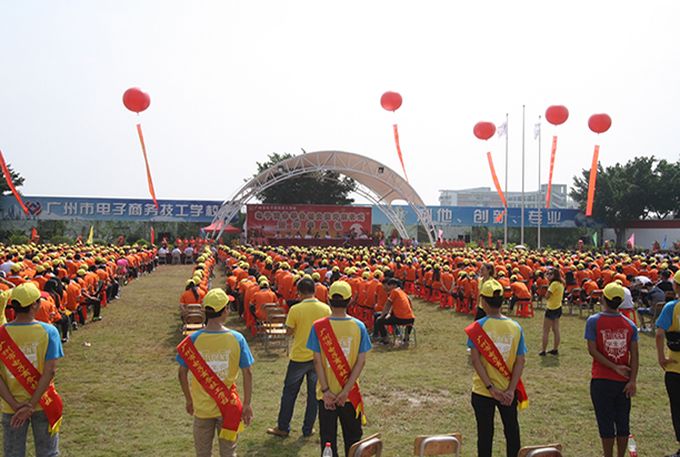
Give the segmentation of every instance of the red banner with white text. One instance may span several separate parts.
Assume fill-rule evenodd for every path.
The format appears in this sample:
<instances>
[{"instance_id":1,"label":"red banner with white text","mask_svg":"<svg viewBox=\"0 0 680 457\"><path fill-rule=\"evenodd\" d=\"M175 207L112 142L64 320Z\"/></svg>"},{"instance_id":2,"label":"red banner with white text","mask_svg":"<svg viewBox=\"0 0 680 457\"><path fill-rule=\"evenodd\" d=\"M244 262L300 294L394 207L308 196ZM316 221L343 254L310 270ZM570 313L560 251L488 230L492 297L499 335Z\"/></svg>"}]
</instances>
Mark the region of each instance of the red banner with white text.
<instances>
[{"instance_id":1,"label":"red banner with white text","mask_svg":"<svg viewBox=\"0 0 680 457\"><path fill-rule=\"evenodd\" d=\"M247 228L249 237L319 239L366 239L371 236L372 220L372 208L368 206L305 205L267 205L253 204L247 206Z\"/></svg>"}]
</instances>

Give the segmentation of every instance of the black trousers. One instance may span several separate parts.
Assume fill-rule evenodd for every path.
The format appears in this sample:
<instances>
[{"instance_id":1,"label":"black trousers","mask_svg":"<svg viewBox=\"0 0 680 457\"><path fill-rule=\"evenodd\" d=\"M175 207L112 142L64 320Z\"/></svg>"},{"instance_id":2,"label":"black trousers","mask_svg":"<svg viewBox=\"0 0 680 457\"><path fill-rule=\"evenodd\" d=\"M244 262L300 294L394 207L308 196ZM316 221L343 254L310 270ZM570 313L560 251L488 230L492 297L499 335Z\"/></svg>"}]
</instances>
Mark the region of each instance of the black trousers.
<instances>
[{"instance_id":1,"label":"black trousers","mask_svg":"<svg viewBox=\"0 0 680 457\"><path fill-rule=\"evenodd\" d=\"M599 433L601 438L629 437L630 432L630 419L631 401L623 391L627 382L616 381L605 379L591 379L590 392L598 426Z\"/></svg>"},{"instance_id":2,"label":"black trousers","mask_svg":"<svg viewBox=\"0 0 680 457\"><path fill-rule=\"evenodd\" d=\"M503 425L506 442L506 447L507 457L516 457L520 449L520 430L518 421L517 400L516 395L511 406L504 406L494 399L473 393L471 401L475 414L477 426L477 441L478 457L491 457L494 431L494 420L496 407L499 410Z\"/></svg>"},{"instance_id":3,"label":"black trousers","mask_svg":"<svg viewBox=\"0 0 680 457\"><path fill-rule=\"evenodd\" d=\"M670 402L670 406L673 426L677 441L680 442L680 374L672 372L665 372L665 383Z\"/></svg>"},{"instance_id":4,"label":"black trousers","mask_svg":"<svg viewBox=\"0 0 680 457\"><path fill-rule=\"evenodd\" d=\"M91 300L93 299L88 299L87 301L87 305L92 307L93 311L93 318L99 317L101 312L101 300L97 299Z\"/></svg>"},{"instance_id":5,"label":"black trousers","mask_svg":"<svg viewBox=\"0 0 680 457\"><path fill-rule=\"evenodd\" d=\"M363 434L361 420L361 416L357 418L353 405L348 400L343 407L338 407L334 410L326 410L323 400L319 400L319 421L321 450L320 455L322 454L326 443L331 443L333 453L333 457L338 457L337 446L337 424L339 419L342 430L345 451L345 455L348 456L351 445L361 440Z\"/></svg>"},{"instance_id":6,"label":"black trousers","mask_svg":"<svg viewBox=\"0 0 680 457\"><path fill-rule=\"evenodd\" d=\"M383 318L382 316L376 319L374 323L374 335L378 335L383 338L387 337L386 325L408 325L414 323L414 319L402 319L392 315L388 318ZM410 333L410 328L406 329L408 336Z\"/></svg>"}]
</instances>

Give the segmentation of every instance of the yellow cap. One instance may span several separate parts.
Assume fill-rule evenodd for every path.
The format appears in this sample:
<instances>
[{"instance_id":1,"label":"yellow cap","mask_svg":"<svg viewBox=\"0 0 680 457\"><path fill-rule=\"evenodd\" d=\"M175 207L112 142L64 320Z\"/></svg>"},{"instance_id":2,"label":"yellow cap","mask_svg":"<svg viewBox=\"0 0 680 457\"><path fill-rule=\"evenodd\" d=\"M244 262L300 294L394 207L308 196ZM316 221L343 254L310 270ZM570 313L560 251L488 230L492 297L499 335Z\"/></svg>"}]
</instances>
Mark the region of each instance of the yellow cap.
<instances>
[{"instance_id":1,"label":"yellow cap","mask_svg":"<svg viewBox=\"0 0 680 457\"><path fill-rule=\"evenodd\" d=\"M494 297L495 292L498 291L503 292L503 286L498 282L494 279L490 279L485 282L481 288L480 295L485 297L490 298Z\"/></svg>"},{"instance_id":2,"label":"yellow cap","mask_svg":"<svg viewBox=\"0 0 680 457\"><path fill-rule=\"evenodd\" d=\"M343 281L335 281L331 286L329 292L329 297L333 297L335 295L339 295L345 300L346 300L352 297L352 290L350 286L347 282Z\"/></svg>"},{"instance_id":3,"label":"yellow cap","mask_svg":"<svg viewBox=\"0 0 680 457\"><path fill-rule=\"evenodd\" d=\"M209 291L205 296L203 302L205 308L211 308L213 311L218 312L225 308L229 300L229 296L227 295L225 291L219 288L214 288Z\"/></svg>"},{"instance_id":4,"label":"yellow cap","mask_svg":"<svg viewBox=\"0 0 680 457\"><path fill-rule=\"evenodd\" d=\"M19 302L20 306L25 308L31 305L40 299L40 291L36 285L32 282L26 282L12 289L11 300Z\"/></svg>"},{"instance_id":5,"label":"yellow cap","mask_svg":"<svg viewBox=\"0 0 680 457\"><path fill-rule=\"evenodd\" d=\"M603 294L608 300L612 300L617 297L623 300L625 296L624 287L623 289L622 285L616 282L612 282L607 285L603 290Z\"/></svg>"},{"instance_id":6,"label":"yellow cap","mask_svg":"<svg viewBox=\"0 0 680 457\"><path fill-rule=\"evenodd\" d=\"M679 270L675 273L674 278L675 283L679 284L680 286L680 270Z\"/></svg>"},{"instance_id":7,"label":"yellow cap","mask_svg":"<svg viewBox=\"0 0 680 457\"><path fill-rule=\"evenodd\" d=\"M313 272L311 276L313 280L318 281L322 278L318 272Z\"/></svg>"},{"instance_id":8,"label":"yellow cap","mask_svg":"<svg viewBox=\"0 0 680 457\"><path fill-rule=\"evenodd\" d=\"M19 262L12 264L10 271L11 269L11 272L16 273L21 271L23 267L23 264Z\"/></svg>"}]
</instances>

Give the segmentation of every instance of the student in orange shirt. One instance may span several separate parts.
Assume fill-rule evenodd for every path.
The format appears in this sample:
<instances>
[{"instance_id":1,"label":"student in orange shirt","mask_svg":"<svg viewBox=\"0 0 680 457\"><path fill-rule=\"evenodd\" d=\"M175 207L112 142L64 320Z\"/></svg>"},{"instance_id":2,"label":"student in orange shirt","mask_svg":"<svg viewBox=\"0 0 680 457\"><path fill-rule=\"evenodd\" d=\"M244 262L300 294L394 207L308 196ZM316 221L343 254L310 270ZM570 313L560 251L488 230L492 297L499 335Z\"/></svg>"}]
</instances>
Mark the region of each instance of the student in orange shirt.
<instances>
[{"instance_id":1,"label":"student in orange shirt","mask_svg":"<svg viewBox=\"0 0 680 457\"><path fill-rule=\"evenodd\" d=\"M252 301L250 305L250 310L257 319L261 321L265 321L267 317L265 312L264 305L269 304L277 304L277 299L276 295L270 288L269 282L265 279L260 281L259 286L259 290L253 294Z\"/></svg>"},{"instance_id":2,"label":"student in orange shirt","mask_svg":"<svg viewBox=\"0 0 680 457\"><path fill-rule=\"evenodd\" d=\"M385 305L383 312L379 318L375 320L374 336L379 335L383 344L388 344L386 325L411 325L415 322L415 316L412 309L410 299L406 293L401 289L401 282L395 278L390 278L385 282L386 291L389 297ZM407 329L406 342L408 340L411 328L410 326Z\"/></svg>"},{"instance_id":3,"label":"student in orange shirt","mask_svg":"<svg viewBox=\"0 0 680 457\"><path fill-rule=\"evenodd\" d=\"M62 301L63 293L63 288L62 283L55 278L53 278L48 280L45 284L44 292L48 294L51 303L49 313L50 322L56 326L61 330L62 343L66 343L69 338L69 330L71 326L71 319L70 314L63 305Z\"/></svg>"},{"instance_id":4,"label":"student in orange shirt","mask_svg":"<svg viewBox=\"0 0 680 457\"><path fill-rule=\"evenodd\" d=\"M328 289L321 281L322 276L320 272L315 272L312 274L312 278L315 282L315 298L320 301L324 303L328 303Z\"/></svg>"},{"instance_id":5,"label":"student in orange shirt","mask_svg":"<svg viewBox=\"0 0 680 457\"><path fill-rule=\"evenodd\" d=\"M517 302L524 301L531 301L532 296L526 285L522 281L521 283L514 274L510 279L511 281L510 285L512 296L509 303L509 309L511 313L514 307Z\"/></svg>"}]
</instances>

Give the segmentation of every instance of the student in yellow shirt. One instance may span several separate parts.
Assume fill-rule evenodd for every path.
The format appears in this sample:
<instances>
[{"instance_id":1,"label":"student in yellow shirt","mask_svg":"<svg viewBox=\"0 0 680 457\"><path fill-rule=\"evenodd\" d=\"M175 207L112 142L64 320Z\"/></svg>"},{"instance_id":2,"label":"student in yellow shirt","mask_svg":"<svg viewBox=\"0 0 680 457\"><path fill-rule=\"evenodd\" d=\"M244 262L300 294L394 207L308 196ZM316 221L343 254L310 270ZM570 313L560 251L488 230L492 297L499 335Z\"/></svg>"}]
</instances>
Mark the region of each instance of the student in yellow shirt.
<instances>
[{"instance_id":1,"label":"student in yellow shirt","mask_svg":"<svg viewBox=\"0 0 680 457\"><path fill-rule=\"evenodd\" d=\"M254 361L247 342L241 333L227 328L224 325L228 316L227 305L229 298L222 289L212 289L205 296L203 302L207 320L206 327L192 334L190 338L197 352L216 376L229 388L235 385L240 368L243 376L243 392L241 420L243 424L249 425L253 416L251 404L252 388L252 372L250 368ZM193 375L189 378L189 366L179 353L176 358L179 365L179 381L186 400L186 411L194 417L193 431L195 448L197 457L211 457L215 433L219 430L223 420L218 404ZM236 442L218 437L220 457L232 457L236 455Z\"/></svg>"},{"instance_id":2,"label":"student in yellow shirt","mask_svg":"<svg viewBox=\"0 0 680 457\"><path fill-rule=\"evenodd\" d=\"M516 457L520 448L520 430L518 420L518 397L517 390L525 363L526 348L523 331L518 322L501 315L504 287L494 279L487 279L480 290L481 304L486 315L476 322L483 330L502 357L511 375L509 379L488 361L472 340L468 339L467 345L471 350L471 360L475 371L473 378L472 397L471 401L476 417L478 437L477 441L478 457L491 457L494 431L494 423L495 409L499 410L502 420L506 441L507 457Z\"/></svg>"},{"instance_id":3,"label":"student in yellow shirt","mask_svg":"<svg viewBox=\"0 0 680 457\"><path fill-rule=\"evenodd\" d=\"M318 405L315 396L315 388L317 381L317 376L314 369L313 352L307 348L307 341L314 322L331 314L331 310L328 305L315 298L316 285L313 279L305 277L298 281L297 290L301 301L290 308L286 321L289 334L293 335L293 340L289 363L284 381L284 386L282 394L277 426L266 430L268 434L286 438L290 432L290 423L294 410L295 403L303 380L307 378L307 404L302 429L303 437L309 437L314 433L313 426L316 418Z\"/></svg>"},{"instance_id":4,"label":"student in yellow shirt","mask_svg":"<svg viewBox=\"0 0 680 457\"><path fill-rule=\"evenodd\" d=\"M549 274L550 284L546 296L547 297L542 338L542 349L538 356L545 356L549 338L550 331L552 331L554 336L554 345L552 350L546 353L553 355L558 355L558 350L560 342L560 335L559 320L562 314L562 304L565 288L561 273L559 268L553 268Z\"/></svg>"},{"instance_id":5,"label":"student in yellow shirt","mask_svg":"<svg viewBox=\"0 0 680 457\"><path fill-rule=\"evenodd\" d=\"M360 440L363 434L362 427L364 420L364 406L358 384L358 380L366 362L366 353L371 350L370 337L364 324L360 321L347 315L346 310L352 298L351 286L346 281L336 281L331 286L329 293L332 315L314 323L306 347L314 352L314 365L318 378L316 394L319 405L319 420L321 453L329 442L334 457L338 457L337 446L337 423L339 419L342 428L345 454L348 455L351 445ZM339 356L330 361L325 354L331 349ZM344 374L343 381L336 378L336 371Z\"/></svg>"}]
</instances>

